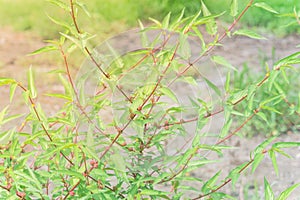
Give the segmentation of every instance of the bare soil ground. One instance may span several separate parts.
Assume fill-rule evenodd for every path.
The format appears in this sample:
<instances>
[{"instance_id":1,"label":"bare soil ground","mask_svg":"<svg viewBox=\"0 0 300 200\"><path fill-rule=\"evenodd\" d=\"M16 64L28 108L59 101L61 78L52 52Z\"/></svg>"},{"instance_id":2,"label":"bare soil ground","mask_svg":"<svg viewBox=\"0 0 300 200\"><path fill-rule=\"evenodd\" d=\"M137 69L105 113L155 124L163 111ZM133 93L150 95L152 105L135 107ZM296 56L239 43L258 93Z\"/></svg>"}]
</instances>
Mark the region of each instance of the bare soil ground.
<instances>
[{"instance_id":1,"label":"bare soil ground","mask_svg":"<svg viewBox=\"0 0 300 200\"><path fill-rule=\"evenodd\" d=\"M58 93L64 90L53 75L46 73L59 67L54 62L48 59L43 60L36 56L30 57L25 55L45 45L40 38L27 33L21 33L13 31L8 28L2 28L0 31L0 77L12 77L26 84L27 80L26 72L31 64L36 72L36 83L39 94L38 100L49 115L58 110L61 104L57 99L49 98L42 94L53 92ZM234 66L240 66L246 61L253 66L260 65L261 55L272 65L272 49L275 48L275 58L282 58L300 49L295 47L300 43L300 36L288 36L284 38L280 38L270 35L268 40L262 40L258 41L243 37L236 37L232 39L226 39L223 46L215 50L216 54L221 55L228 59ZM257 192L263 200L263 191L262 184L264 175L268 179L277 195L284 189L296 183L300 183L300 148L294 148L287 151L294 157L291 160L279 155L278 162L280 172L279 177L276 176L269 158L265 158L265 162L262 163L254 175L247 171L242 177L237 185L236 190L231 194L241 199L250 199L245 196L244 190L248 191L252 196ZM249 153L260 143L266 138L259 135L250 139L235 137L226 142L226 145L232 145L238 148L228 152L222 157L220 162L208 168L197 169L193 175L204 180L210 177L219 170L222 169L222 176L225 177L229 170L244 162L249 160ZM11 105L11 111L23 112L27 112L27 107L23 105L23 101L18 91ZM2 110L9 102L9 87L0 87L0 109ZM276 141L300 141L300 134L296 133L289 133L279 137ZM300 199L300 189L294 191L289 199L293 200ZM124 38L119 44L127 45L131 43L134 38ZM218 128L223 122L216 119L216 122L211 122L211 127ZM213 77L217 77L218 81L222 75L216 75L215 72L211 72ZM224 190L231 191L229 187L225 186ZM259 183L260 187L256 189L255 184Z\"/></svg>"}]
</instances>

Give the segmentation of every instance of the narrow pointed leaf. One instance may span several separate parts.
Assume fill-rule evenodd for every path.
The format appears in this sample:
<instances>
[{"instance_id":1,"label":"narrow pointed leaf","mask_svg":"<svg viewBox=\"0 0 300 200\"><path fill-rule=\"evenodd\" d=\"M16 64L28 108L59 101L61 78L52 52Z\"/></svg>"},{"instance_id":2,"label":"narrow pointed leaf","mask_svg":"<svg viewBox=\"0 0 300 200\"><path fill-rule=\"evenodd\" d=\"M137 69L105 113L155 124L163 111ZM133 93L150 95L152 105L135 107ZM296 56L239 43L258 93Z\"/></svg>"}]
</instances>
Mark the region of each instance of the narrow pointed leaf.
<instances>
[{"instance_id":1,"label":"narrow pointed leaf","mask_svg":"<svg viewBox=\"0 0 300 200\"><path fill-rule=\"evenodd\" d=\"M28 72L28 88L30 92L30 96L31 98L35 98L37 97L36 86L35 88L34 77L32 67L31 65Z\"/></svg>"},{"instance_id":2,"label":"narrow pointed leaf","mask_svg":"<svg viewBox=\"0 0 300 200\"><path fill-rule=\"evenodd\" d=\"M265 200L273 200L275 199L274 194L270 185L266 179L265 177L264 179L264 188L265 196Z\"/></svg>"},{"instance_id":3,"label":"narrow pointed leaf","mask_svg":"<svg viewBox=\"0 0 300 200\"><path fill-rule=\"evenodd\" d=\"M231 2L230 11L230 15L234 17L238 14L238 0L232 0Z\"/></svg>"},{"instance_id":4,"label":"narrow pointed leaf","mask_svg":"<svg viewBox=\"0 0 300 200\"><path fill-rule=\"evenodd\" d=\"M276 154L275 156L275 151L272 149L268 152L273 165L275 171L277 176L279 175L279 171L277 163Z\"/></svg>"},{"instance_id":5,"label":"narrow pointed leaf","mask_svg":"<svg viewBox=\"0 0 300 200\"><path fill-rule=\"evenodd\" d=\"M221 92L219 88L214 84L210 81L208 79L204 78L205 81L210 88L214 90L215 93L219 96L221 96Z\"/></svg>"},{"instance_id":6,"label":"narrow pointed leaf","mask_svg":"<svg viewBox=\"0 0 300 200\"><path fill-rule=\"evenodd\" d=\"M261 8L272 13L279 14L279 13L270 6L264 2L257 2L259 3L255 3L254 6L257 7Z\"/></svg>"},{"instance_id":7,"label":"narrow pointed leaf","mask_svg":"<svg viewBox=\"0 0 300 200\"><path fill-rule=\"evenodd\" d=\"M237 71L237 69L228 62L224 57L220 56L214 56L210 58L212 59L211 60L216 63L224 66L235 71Z\"/></svg>"},{"instance_id":8,"label":"narrow pointed leaf","mask_svg":"<svg viewBox=\"0 0 300 200\"><path fill-rule=\"evenodd\" d=\"M296 189L296 188L300 186L300 183L296 184L290 187L283 191L277 199L278 200L284 200L288 199L288 198L292 191Z\"/></svg>"},{"instance_id":9,"label":"narrow pointed leaf","mask_svg":"<svg viewBox=\"0 0 300 200\"><path fill-rule=\"evenodd\" d=\"M29 54L27 55L34 55L46 52L53 51L59 49L55 46L45 46L41 48L36 50Z\"/></svg>"},{"instance_id":10,"label":"narrow pointed leaf","mask_svg":"<svg viewBox=\"0 0 300 200\"><path fill-rule=\"evenodd\" d=\"M178 102L178 100L176 96L171 89L170 89L166 87L162 87L164 88L160 88L159 91L163 94L170 98L171 99L176 102Z\"/></svg>"},{"instance_id":11,"label":"narrow pointed leaf","mask_svg":"<svg viewBox=\"0 0 300 200\"><path fill-rule=\"evenodd\" d=\"M245 36L255 39L263 39L265 40L266 38L252 31L244 29L240 29L242 30L238 30L233 33L233 35L238 35Z\"/></svg>"}]
</instances>

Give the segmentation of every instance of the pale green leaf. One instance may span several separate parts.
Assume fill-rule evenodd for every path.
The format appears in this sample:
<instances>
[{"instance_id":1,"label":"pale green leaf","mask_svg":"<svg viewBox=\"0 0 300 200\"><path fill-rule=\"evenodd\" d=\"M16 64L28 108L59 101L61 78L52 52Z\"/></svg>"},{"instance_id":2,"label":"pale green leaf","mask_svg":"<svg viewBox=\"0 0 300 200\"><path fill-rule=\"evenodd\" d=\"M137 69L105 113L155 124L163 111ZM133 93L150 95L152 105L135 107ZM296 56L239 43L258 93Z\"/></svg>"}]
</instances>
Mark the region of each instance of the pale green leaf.
<instances>
[{"instance_id":1,"label":"pale green leaf","mask_svg":"<svg viewBox=\"0 0 300 200\"><path fill-rule=\"evenodd\" d=\"M255 3L254 6L261 8L272 13L279 14L279 13L270 6L264 2L257 2L259 3Z\"/></svg>"},{"instance_id":2,"label":"pale green leaf","mask_svg":"<svg viewBox=\"0 0 300 200\"><path fill-rule=\"evenodd\" d=\"M290 187L283 191L277 199L278 200L284 200L288 199L288 198L292 191L296 189L296 188L300 186L300 183L298 183Z\"/></svg>"},{"instance_id":3,"label":"pale green leaf","mask_svg":"<svg viewBox=\"0 0 300 200\"><path fill-rule=\"evenodd\" d=\"M269 149L269 153L268 151L270 157L275 171L277 176L279 175L279 171L276 158L275 152L272 148L270 151Z\"/></svg>"},{"instance_id":4,"label":"pale green leaf","mask_svg":"<svg viewBox=\"0 0 300 200\"><path fill-rule=\"evenodd\" d=\"M213 176L202 186L201 190L204 194L205 193L209 192L215 188L215 184L219 177L221 173L221 170L219 171Z\"/></svg>"},{"instance_id":5,"label":"pale green leaf","mask_svg":"<svg viewBox=\"0 0 300 200\"><path fill-rule=\"evenodd\" d=\"M254 152L255 156L257 154L262 154L262 153L267 146L268 145L274 140L277 138L274 136L275 137L271 137L263 142L255 148Z\"/></svg>"},{"instance_id":6,"label":"pale green leaf","mask_svg":"<svg viewBox=\"0 0 300 200\"><path fill-rule=\"evenodd\" d=\"M46 0L49 2L63 9L68 12L72 11L71 10L70 6L67 6L69 5L59 0Z\"/></svg>"},{"instance_id":7,"label":"pale green leaf","mask_svg":"<svg viewBox=\"0 0 300 200\"><path fill-rule=\"evenodd\" d=\"M9 78L0 77L0 86L4 85L8 85L14 83L15 83L17 82L13 79Z\"/></svg>"},{"instance_id":8,"label":"pale green leaf","mask_svg":"<svg viewBox=\"0 0 300 200\"><path fill-rule=\"evenodd\" d=\"M18 85L17 83L12 83L10 87L10 102L12 102L15 92L16 88Z\"/></svg>"},{"instance_id":9,"label":"pale green leaf","mask_svg":"<svg viewBox=\"0 0 300 200\"><path fill-rule=\"evenodd\" d=\"M34 76L32 68L32 66L30 66L28 73L28 89L30 92L30 97L32 98L36 98L37 96L36 88L35 85L34 80Z\"/></svg>"},{"instance_id":10,"label":"pale green leaf","mask_svg":"<svg viewBox=\"0 0 300 200\"><path fill-rule=\"evenodd\" d=\"M162 25L159 21L155 19L150 17L149 20L153 22L157 25L158 25L159 28L163 27L162 26Z\"/></svg>"},{"instance_id":11,"label":"pale green leaf","mask_svg":"<svg viewBox=\"0 0 300 200\"><path fill-rule=\"evenodd\" d=\"M111 161L114 165L114 168L119 171L122 172L126 172L126 164L124 158L124 157L117 153L114 154L110 156Z\"/></svg>"},{"instance_id":12,"label":"pale green leaf","mask_svg":"<svg viewBox=\"0 0 300 200\"><path fill-rule=\"evenodd\" d=\"M263 159L264 158L264 154L256 154L254 157L252 165L252 173L254 173L256 169L259 165Z\"/></svg>"},{"instance_id":13,"label":"pale green leaf","mask_svg":"<svg viewBox=\"0 0 300 200\"><path fill-rule=\"evenodd\" d=\"M175 94L172 90L166 87L163 87L159 89L160 92L165 95L171 99L176 102L178 102L178 100Z\"/></svg>"},{"instance_id":14,"label":"pale green leaf","mask_svg":"<svg viewBox=\"0 0 300 200\"><path fill-rule=\"evenodd\" d=\"M281 59L277 62L274 65L274 69L277 69L283 67L288 67L294 64L296 64L300 63L300 57L299 59L300 53L300 52L295 52L297 53L294 53L286 57Z\"/></svg>"},{"instance_id":15,"label":"pale green leaf","mask_svg":"<svg viewBox=\"0 0 300 200\"><path fill-rule=\"evenodd\" d=\"M45 94L46 96L59 98L69 100L67 101L72 101L72 99L69 95L59 94Z\"/></svg>"},{"instance_id":16,"label":"pale green leaf","mask_svg":"<svg viewBox=\"0 0 300 200\"><path fill-rule=\"evenodd\" d=\"M162 25L163 30L164 29L168 29L170 20L171 13L170 11L164 19L163 18Z\"/></svg>"},{"instance_id":17,"label":"pale green leaf","mask_svg":"<svg viewBox=\"0 0 300 200\"><path fill-rule=\"evenodd\" d=\"M229 71L226 76L225 89L225 90L228 94L230 91L230 75L231 75Z\"/></svg>"},{"instance_id":18,"label":"pale green leaf","mask_svg":"<svg viewBox=\"0 0 300 200\"><path fill-rule=\"evenodd\" d=\"M57 170L53 172L64 175L70 175L68 176L79 178L81 180L85 180L85 177L82 175L83 174L76 171L73 171L69 169L70 170Z\"/></svg>"},{"instance_id":19,"label":"pale green leaf","mask_svg":"<svg viewBox=\"0 0 300 200\"><path fill-rule=\"evenodd\" d=\"M85 14L89 17L91 17L91 15L87 8L86 4L82 3L84 2L76 1L75 4L83 10Z\"/></svg>"},{"instance_id":20,"label":"pale green leaf","mask_svg":"<svg viewBox=\"0 0 300 200\"><path fill-rule=\"evenodd\" d=\"M265 200L273 200L275 199L274 194L270 185L265 177L264 178L264 188L265 196Z\"/></svg>"},{"instance_id":21,"label":"pale green leaf","mask_svg":"<svg viewBox=\"0 0 300 200\"><path fill-rule=\"evenodd\" d=\"M287 148L294 147L298 147L300 146L300 142L278 142L274 144L273 143L273 147L278 148Z\"/></svg>"},{"instance_id":22,"label":"pale green leaf","mask_svg":"<svg viewBox=\"0 0 300 200\"><path fill-rule=\"evenodd\" d=\"M213 18L211 19L208 21L207 20L206 27L207 33L211 35L215 35L217 32L217 26L215 21ZM201 7L204 17L210 16L211 14L211 13L208 9L207 7L202 0L201 1Z\"/></svg>"},{"instance_id":23,"label":"pale green leaf","mask_svg":"<svg viewBox=\"0 0 300 200\"><path fill-rule=\"evenodd\" d=\"M219 96L221 96L221 92L219 88L217 86L207 79L203 77L208 86L212 89L213 89L214 92Z\"/></svg>"},{"instance_id":24,"label":"pale green leaf","mask_svg":"<svg viewBox=\"0 0 300 200\"><path fill-rule=\"evenodd\" d=\"M237 71L237 69L228 62L224 57L220 56L213 56L212 55L211 60L216 63L224 66L235 71Z\"/></svg>"},{"instance_id":25,"label":"pale green leaf","mask_svg":"<svg viewBox=\"0 0 300 200\"><path fill-rule=\"evenodd\" d=\"M230 10L230 15L234 17L238 14L238 1L237 0L233 0L231 1Z\"/></svg>"},{"instance_id":26,"label":"pale green leaf","mask_svg":"<svg viewBox=\"0 0 300 200\"><path fill-rule=\"evenodd\" d=\"M27 55L34 55L42 53L52 51L57 50L59 49L55 46L45 46L41 48L34 51Z\"/></svg>"},{"instance_id":27,"label":"pale green leaf","mask_svg":"<svg viewBox=\"0 0 300 200\"><path fill-rule=\"evenodd\" d=\"M266 38L250 30L242 29L240 30L238 30L233 33L233 35L238 35L245 36L255 39L266 39Z\"/></svg>"},{"instance_id":28,"label":"pale green leaf","mask_svg":"<svg viewBox=\"0 0 300 200\"><path fill-rule=\"evenodd\" d=\"M269 124L269 123L265 114L261 112L256 113L257 117L258 116L262 119L268 124Z\"/></svg>"},{"instance_id":29,"label":"pale green leaf","mask_svg":"<svg viewBox=\"0 0 300 200\"><path fill-rule=\"evenodd\" d=\"M166 199L170 199L166 197L168 196L167 195L170 193L168 192L161 191L157 190L143 189L142 189L140 193L140 194L145 195L147 195L159 197L164 197L164 195Z\"/></svg>"}]
</instances>

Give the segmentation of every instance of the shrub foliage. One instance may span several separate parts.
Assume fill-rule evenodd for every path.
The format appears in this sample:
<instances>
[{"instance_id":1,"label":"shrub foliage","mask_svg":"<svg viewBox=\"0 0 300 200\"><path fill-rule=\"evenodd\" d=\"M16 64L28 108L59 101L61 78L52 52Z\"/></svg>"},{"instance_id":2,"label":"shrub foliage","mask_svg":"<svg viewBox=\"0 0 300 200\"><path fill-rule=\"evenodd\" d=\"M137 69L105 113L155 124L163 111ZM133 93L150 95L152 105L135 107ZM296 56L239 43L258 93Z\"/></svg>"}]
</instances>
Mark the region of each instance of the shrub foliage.
<instances>
[{"instance_id":1,"label":"shrub foliage","mask_svg":"<svg viewBox=\"0 0 300 200\"><path fill-rule=\"evenodd\" d=\"M223 33L219 31L216 21L222 14L212 15L203 1L201 9L195 16L184 17L183 13L174 20L170 20L170 14L165 17L162 22L152 19L153 25L146 28L140 23L143 48L121 55L118 50L111 48L108 56L104 58L98 51L92 50L88 43L92 35L81 30L77 17L78 12L88 12L83 4L78 1L70 0L69 4L58 0L51 0L71 16L72 23L51 19L57 24L66 28L59 41L48 41L50 45L31 53L35 54L55 50L61 53L65 69L57 72L64 87L65 93L48 95L61 99L65 104L55 115L48 117L39 103L32 68L28 73L28 84L25 85L11 78L0 78L0 85L9 85L11 102L16 89L20 89L30 112L25 115L10 115L8 106L0 112L0 126L20 116L23 120L21 127L1 131L0 197L7 199L149 199L179 199L184 196L193 199L214 199L235 198L221 191L223 187L231 182L235 184L242 173L250 167L253 173L266 155L270 155L276 174L278 170L276 154L285 154L282 148L300 146L300 142L274 142L275 137L271 137L252 150L249 161L234 168L225 179L220 179L221 169L216 169L215 175L206 180L191 175L193 171L218 161L208 156L215 153L219 156L232 147L224 145L225 141L236 136L245 125L251 121L258 120L269 122L269 113L279 113L281 108L290 110L286 115L299 116L300 101L291 102L280 81L293 82L287 74L287 70L298 70L292 67L300 62L300 52L295 53L276 62L271 69L267 68L264 76L237 87L231 81L235 68L221 56L216 56L211 60L226 67L227 73L226 81L222 89L205 76L191 72L217 46L221 45L223 39L232 35L242 35L259 39L261 36L249 30L233 30L241 18L253 5L272 12L272 8L264 3L255 3L251 0L239 14L237 7L237 0L233 0L230 14L235 20ZM180 95L175 92L172 86L178 83L194 86L199 84L199 80L203 81L212 93L212 100L203 99L198 94L204 91L194 91L194 96L189 98L190 104L184 105L179 102ZM74 47L81 49L88 59L86 67L77 79L71 76L69 64ZM225 122L223 127L215 136L205 130L209 119L223 112ZM195 59L193 55L187 38L197 36L199 40L199 52ZM269 183L265 180L265 199L273 199L274 195ZM300 184L295 184L280 194L279 199L283 199ZM181 146L173 145L171 151L168 146L175 138L182 138ZM244 120L234 128L233 118L238 115L242 115ZM203 35L202 25L206 27L206 32L213 40L207 41ZM151 40L147 38L147 33L155 30L155 39ZM215 143L205 142L204 137L215 137ZM95 86L91 91L85 86L91 83ZM186 128L195 124L195 130L191 132ZM285 103L285 107L275 107L279 103ZM243 110L238 106L244 104Z\"/></svg>"}]
</instances>

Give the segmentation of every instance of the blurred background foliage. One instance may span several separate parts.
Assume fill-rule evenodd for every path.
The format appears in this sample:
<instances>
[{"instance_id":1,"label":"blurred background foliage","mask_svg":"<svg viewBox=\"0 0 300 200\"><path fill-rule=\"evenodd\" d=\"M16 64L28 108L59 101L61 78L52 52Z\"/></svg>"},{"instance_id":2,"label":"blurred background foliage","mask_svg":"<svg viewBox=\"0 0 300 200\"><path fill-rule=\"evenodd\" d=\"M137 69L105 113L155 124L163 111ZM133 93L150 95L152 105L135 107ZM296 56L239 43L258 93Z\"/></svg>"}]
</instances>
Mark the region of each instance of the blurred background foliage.
<instances>
[{"instance_id":1,"label":"blurred background foliage","mask_svg":"<svg viewBox=\"0 0 300 200\"><path fill-rule=\"evenodd\" d=\"M137 26L137 18L147 23L147 18L152 17L161 20L168 12L172 12L174 16L178 15L184 7L186 16L194 14L200 9L201 0L192 0L188 1L184 0L97 0L81 0L87 7L91 14L91 18L84 15L79 18L82 28L97 34L98 38L103 39L109 36L133 27ZM46 0L0 0L0 26L12 26L14 29L23 31L26 30L34 32L46 39L56 37L61 28L51 24L47 15L63 21L69 18L63 10L59 11L56 6L50 3ZM269 0L265 2L281 14L287 14L291 16L290 19L276 14L268 13L259 8L252 8L243 18L242 25L247 26L256 26L267 31L271 31L279 35L283 35L293 33L300 32L299 28L292 16L294 11L294 6L298 11L300 6L299 0ZM219 13L225 10L229 12L231 0L203 0L212 13ZM248 0L239 0L239 9L241 10L247 4ZM219 19L227 23L231 21L227 14ZM293 22L296 24L288 26L286 26ZM70 1L62 0L63 2L67 3ZM260 0L255 2L263 2Z\"/></svg>"}]
</instances>

